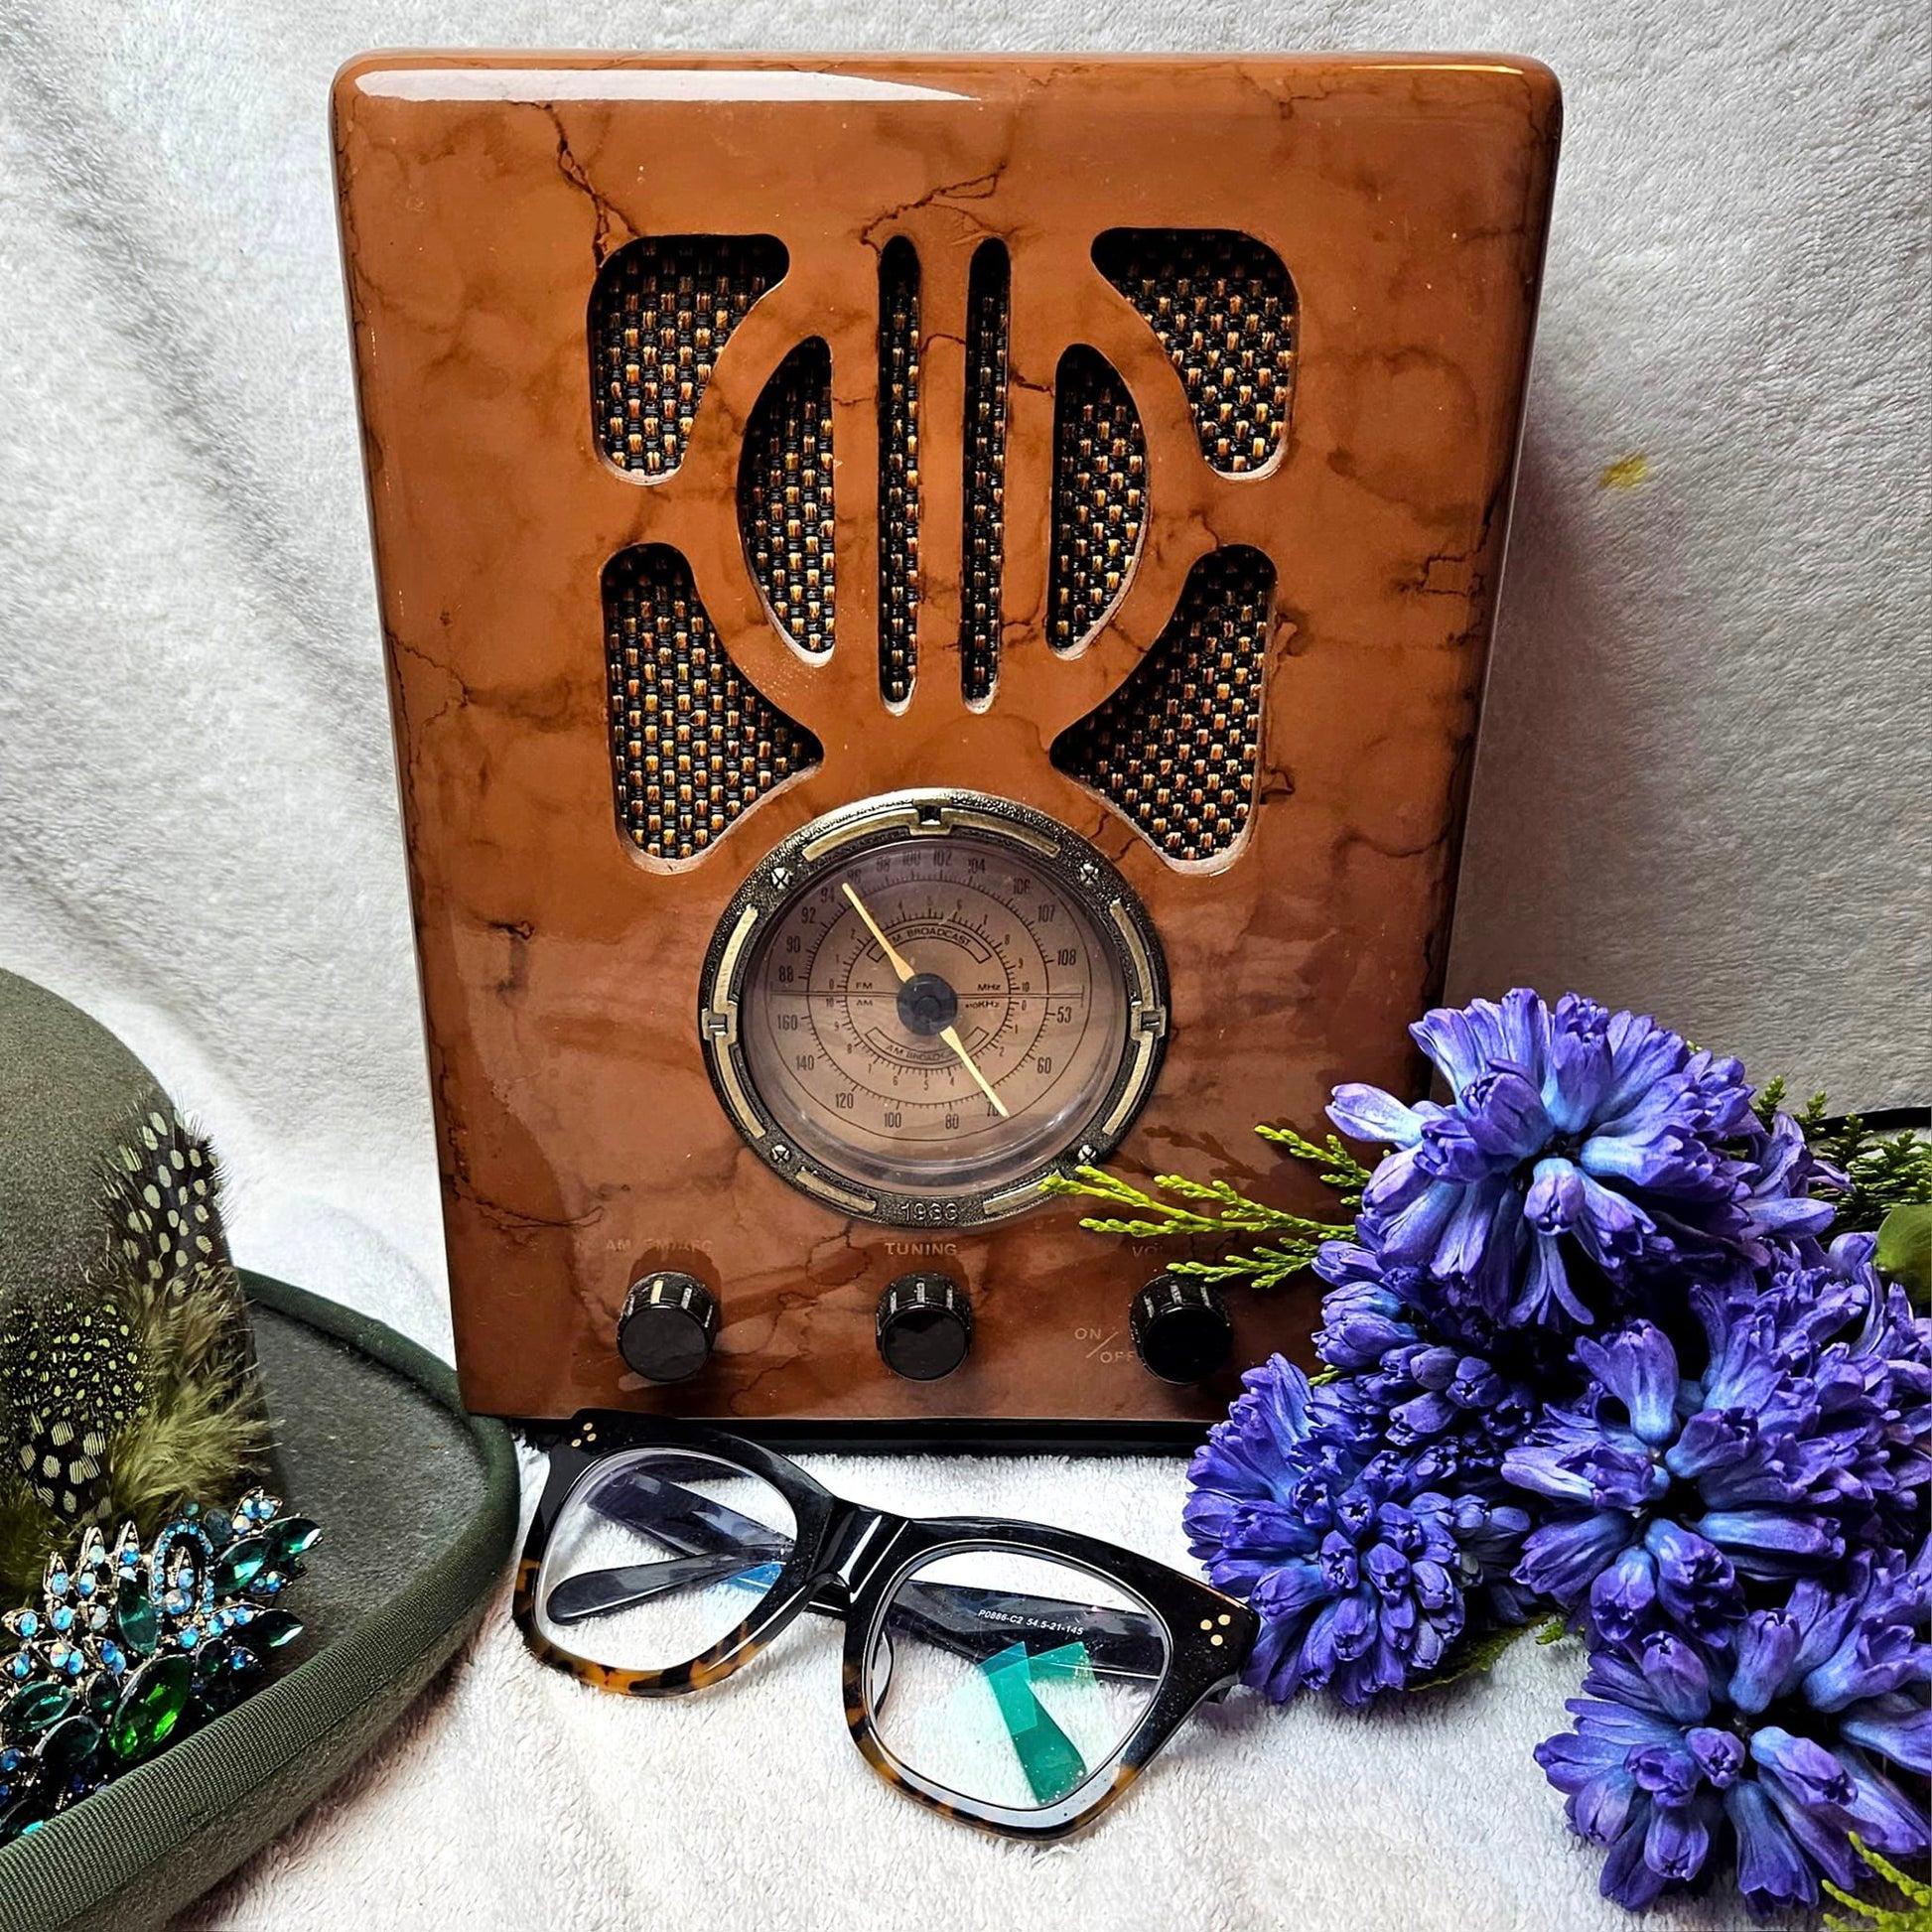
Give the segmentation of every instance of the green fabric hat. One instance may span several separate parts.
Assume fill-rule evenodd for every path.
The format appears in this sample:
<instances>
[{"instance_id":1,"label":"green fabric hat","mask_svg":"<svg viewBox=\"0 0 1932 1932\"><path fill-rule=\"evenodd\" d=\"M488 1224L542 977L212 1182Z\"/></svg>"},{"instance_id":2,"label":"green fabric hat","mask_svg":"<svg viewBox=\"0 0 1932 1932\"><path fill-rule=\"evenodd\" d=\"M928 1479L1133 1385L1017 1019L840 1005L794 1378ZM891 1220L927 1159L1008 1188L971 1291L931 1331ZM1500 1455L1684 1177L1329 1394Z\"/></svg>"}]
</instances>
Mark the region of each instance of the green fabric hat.
<instances>
[{"instance_id":1,"label":"green fabric hat","mask_svg":"<svg viewBox=\"0 0 1932 1932\"><path fill-rule=\"evenodd\" d=\"M319 1298L236 1270L227 1251L213 1152L138 1060L103 1028L47 990L0 972L0 1609L26 1600L49 1549L70 1549L88 1525L138 1521L144 1539L186 1501L224 1507L256 1479L325 1529L291 1604L306 1627L283 1669L236 1708L0 1850L0 1926L144 1927L163 1923L285 1827L361 1757L474 1627L511 1553L518 1501L514 1455L500 1424L464 1416L451 1371L401 1336Z\"/></svg>"}]
</instances>

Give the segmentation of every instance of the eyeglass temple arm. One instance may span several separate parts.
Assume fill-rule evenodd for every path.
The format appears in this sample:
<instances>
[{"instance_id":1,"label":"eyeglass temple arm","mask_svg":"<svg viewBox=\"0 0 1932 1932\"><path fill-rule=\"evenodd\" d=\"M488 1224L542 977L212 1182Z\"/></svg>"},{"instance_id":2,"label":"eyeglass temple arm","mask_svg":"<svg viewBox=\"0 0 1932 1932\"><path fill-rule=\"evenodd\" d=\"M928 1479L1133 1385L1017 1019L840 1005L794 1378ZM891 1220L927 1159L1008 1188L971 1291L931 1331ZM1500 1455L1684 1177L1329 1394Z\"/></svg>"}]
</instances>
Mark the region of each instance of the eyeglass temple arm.
<instances>
[{"instance_id":1,"label":"eyeglass temple arm","mask_svg":"<svg viewBox=\"0 0 1932 1932\"><path fill-rule=\"evenodd\" d=\"M565 1579L550 1590L545 1600L545 1613L552 1621L568 1625L626 1609L675 1589L699 1587L767 1570L775 1573L781 1558L774 1557L759 1563L756 1553L719 1552L586 1572Z\"/></svg>"},{"instance_id":2,"label":"eyeglass temple arm","mask_svg":"<svg viewBox=\"0 0 1932 1932\"><path fill-rule=\"evenodd\" d=\"M633 1471L623 1484L605 1483L592 1500L598 1513L690 1553L679 1559L582 1573L559 1584L547 1597L546 1612L559 1622L573 1622L632 1606L670 1588L701 1587L787 1559L790 1540L733 1509L657 1475ZM901 1588L894 1599L895 1618L931 1643L973 1662L986 1662L1027 1634L1084 1643L1093 1670L1108 1676L1158 1678L1165 1668L1166 1646L1159 1624L1144 1613L969 1586L916 1582ZM806 1606L820 1614L841 1615L839 1605L814 1601ZM692 1473L708 1472L710 1465L693 1464Z\"/></svg>"}]
</instances>

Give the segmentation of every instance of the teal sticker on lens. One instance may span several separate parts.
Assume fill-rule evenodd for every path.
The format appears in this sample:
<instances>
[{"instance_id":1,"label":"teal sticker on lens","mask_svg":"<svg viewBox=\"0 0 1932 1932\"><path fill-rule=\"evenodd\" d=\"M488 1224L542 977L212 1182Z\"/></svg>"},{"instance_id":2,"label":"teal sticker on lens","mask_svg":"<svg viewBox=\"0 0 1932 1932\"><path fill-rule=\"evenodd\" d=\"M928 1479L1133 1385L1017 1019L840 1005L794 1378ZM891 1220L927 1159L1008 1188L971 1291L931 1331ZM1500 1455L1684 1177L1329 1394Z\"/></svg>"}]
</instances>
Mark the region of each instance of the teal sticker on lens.
<instances>
[{"instance_id":1,"label":"teal sticker on lens","mask_svg":"<svg viewBox=\"0 0 1932 1932\"><path fill-rule=\"evenodd\" d=\"M1035 1694L1035 1683L1094 1683L1086 1646L1076 1642L1030 1658L1023 1642L1015 1643L983 1662L981 1670L993 1694L1035 1799L1041 1805L1054 1804L1085 1781L1089 1769L1079 1750Z\"/></svg>"}]
</instances>

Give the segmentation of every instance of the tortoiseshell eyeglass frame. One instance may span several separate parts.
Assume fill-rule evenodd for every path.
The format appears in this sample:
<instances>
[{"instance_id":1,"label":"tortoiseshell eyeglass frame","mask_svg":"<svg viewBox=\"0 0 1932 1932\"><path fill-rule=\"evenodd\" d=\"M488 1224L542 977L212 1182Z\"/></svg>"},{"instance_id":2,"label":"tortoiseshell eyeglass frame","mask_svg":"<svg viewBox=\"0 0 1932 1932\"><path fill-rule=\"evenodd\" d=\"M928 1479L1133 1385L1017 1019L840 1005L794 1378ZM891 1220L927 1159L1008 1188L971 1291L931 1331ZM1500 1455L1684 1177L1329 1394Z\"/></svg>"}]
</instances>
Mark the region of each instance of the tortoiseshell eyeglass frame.
<instances>
[{"instance_id":1,"label":"tortoiseshell eyeglass frame","mask_svg":"<svg viewBox=\"0 0 1932 1932\"><path fill-rule=\"evenodd\" d=\"M550 1449L548 1475L519 1563L512 1612L528 1646L541 1660L600 1690L632 1697L673 1696L705 1688L737 1672L806 1609L844 1619L843 1686L848 1727L862 1755L885 1780L945 1815L1018 1840L1049 1840L1080 1830L1115 1802L1196 1707L1231 1687L1257 1639L1259 1620L1247 1606L1161 1563L1096 1539L1050 1526L1004 1518L908 1518L840 1499L795 1463L762 1446L700 1424L618 1412L582 1411ZM1058 1800L1035 1810L1001 1806L952 1791L899 1761L878 1735L865 1667L897 1591L910 1571L944 1552L989 1549L1060 1560L1117 1585L1140 1600L1158 1621L1166 1659L1147 1709L1112 1754ZM751 1614L700 1655L670 1669L634 1672L591 1661L560 1647L538 1626L537 1583L553 1532L587 1476L611 1458L640 1449L682 1450L714 1459L766 1482L783 1497L794 1517L793 1547Z\"/></svg>"}]
</instances>

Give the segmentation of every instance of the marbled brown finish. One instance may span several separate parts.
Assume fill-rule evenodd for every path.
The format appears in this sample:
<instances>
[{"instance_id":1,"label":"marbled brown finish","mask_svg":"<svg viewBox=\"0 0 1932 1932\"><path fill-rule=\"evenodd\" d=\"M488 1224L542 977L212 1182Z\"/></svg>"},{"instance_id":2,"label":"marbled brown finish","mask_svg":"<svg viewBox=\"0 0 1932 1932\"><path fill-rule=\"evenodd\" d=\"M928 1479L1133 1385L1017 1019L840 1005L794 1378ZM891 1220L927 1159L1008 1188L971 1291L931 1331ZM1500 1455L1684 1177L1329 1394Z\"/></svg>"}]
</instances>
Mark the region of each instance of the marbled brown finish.
<instances>
[{"instance_id":1,"label":"marbled brown finish","mask_svg":"<svg viewBox=\"0 0 1932 1932\"><path fill-rule=\"evenodd\" d=\"M1314 1122L1334 1080L1417 1083L1405 1025L1439 988L1487 635L1499 569L1557 143L1558 89L1545 69L1509 58L1165 62L370 56L344 71L334 101L343 225L429 1038L463 1391L476 1409L551 1416L602 1403L728 1417L1181 1419L1218 1414L1233 1383L1175 1391L1142 1372L1127 1344L1127 1304L1157 1256L1080 1232L1065 1201L986 1231L935 1238L979 1315L968 1364L939 1383L900 1382L875 1356L871 1310L889 1279L929 1259L920 1236L846 1222L773 1176L743 1145L712 1095L694 1026L700 962L719 910L772 841L828 808L906 784L970 784L1043 808L1101 846L1139 890L1165 939L1173 983L1172 1042L1157 1092L1121 1155L1127 1168L1220 1173L1313 1203L1249 1136L1256 1120ZM646 540L675 544L740 669L824 744L824 762L778 787L692 864L655 863L621 840L614 820L599 576L616 551ZM1048 759L1053 738L1110 693L1160 631L1198 556L1237 542L1265 551L1278 573L1257 803L1242 843L1213 863L1180 870ZM1117 225L1239 228L1279 253L1300 294L1299 379L1285 455L1256 476L1218 476L1205 462L1178 377L1148 327L1091 265L1094 236ZM728 342L677 474L648 483L612 468L592 440L585 312L599 263L650 232L776 234L791 264ZM732 505L745 422L787 350L814 335L831 346L837 483L838 648L811 663L773 631L748 572ZM1055 366L1080 342L1100 350L1129 384L1147 434L1148 530L1127 590L1089 648L1063 657L1045 645ZM974 715L958 695L962 323L973 246L995 234L1012 250L1004 658L995 702ZM896 234L913 238L922 264L920 675L902 715L881 704L876 640L878 256ZM629 1281L668 1264L708 1280L724 1310L717 1355L697 1380L660 1393L625 1372L612 1334ZM1307 1353L1313 1293L1234 1300L1241 1358Z\"/></svg>"}]
</instances>

